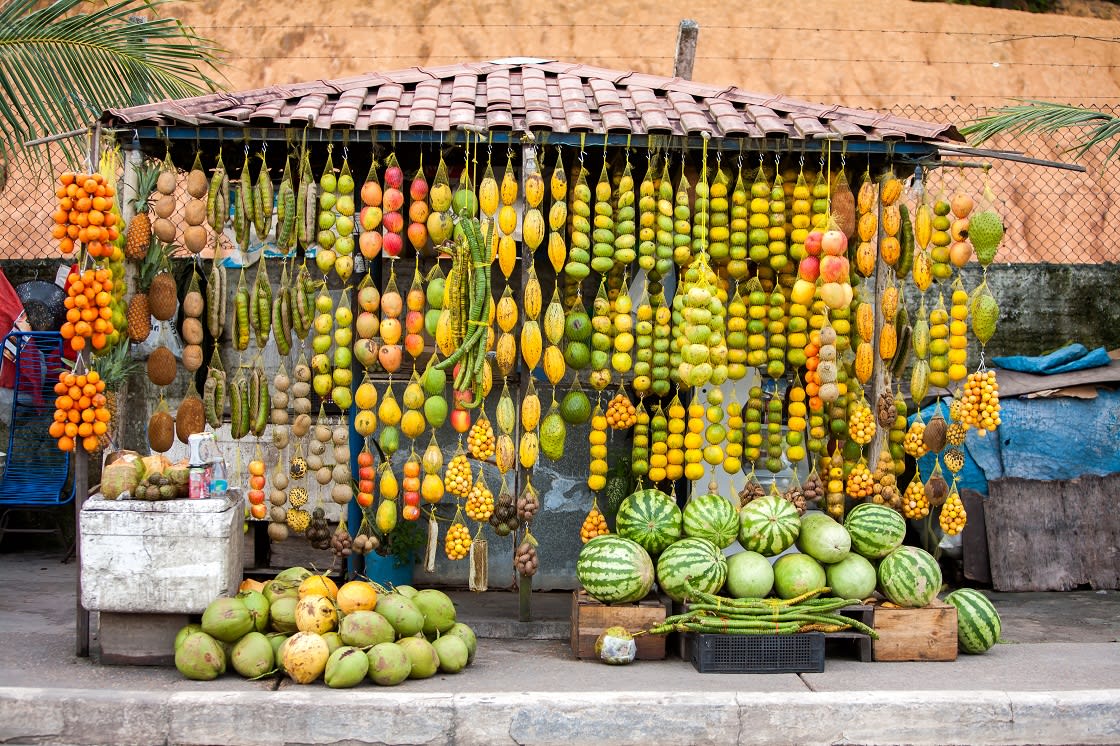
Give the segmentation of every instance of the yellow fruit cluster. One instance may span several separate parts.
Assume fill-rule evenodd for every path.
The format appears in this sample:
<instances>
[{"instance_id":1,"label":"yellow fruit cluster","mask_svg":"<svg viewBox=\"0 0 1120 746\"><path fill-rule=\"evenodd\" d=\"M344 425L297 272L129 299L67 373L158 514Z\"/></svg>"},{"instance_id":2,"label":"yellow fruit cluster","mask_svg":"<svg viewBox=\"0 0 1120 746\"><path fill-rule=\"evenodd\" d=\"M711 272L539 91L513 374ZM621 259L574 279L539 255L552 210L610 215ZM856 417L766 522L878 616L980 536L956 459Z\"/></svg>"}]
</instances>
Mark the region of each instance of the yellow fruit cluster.
<instances>
[{"instance_id":1,"label":"yellow fruit cluster","mask_svg":"<svg viewBox=\"0 0 1120 746\"><path fill-rule=\"evenodd\" d=\"M624 430L633 426L636 421L636 408L624 394L618 393L609 403L605 415L607 424L613 429Z\"/></svg>"},{"instance_id":2,"label":"yellow fruit cluster","mask_svg":"<svg viewBox=\"0 0 1120 746\"><path fill-rule=\"evenodd\" d=\"M667 413L667 429L668 433L666 437L667 455L666 478L670 480L680 479L684 473L684 445L686 424L685 420L686 410L676 397L670 403Z\"/></svg>"},{"instance_id":3,"label":"yellow fruit cluster","mask_svg":"<svg viewBox=\"0 0 1120 746\"><path fill-rule=\"evenodd\" d=\"M494 511L494 500L493 495L480 478L469 492L465 506L465 513L469 519L479 522L488 521Z\"/></svg>"},{"instance_id":4,"label":"yellow fruit cluster","mask_svg":"<svg viewBox=\"0 0 1120 746\"><path fill-rule=\"evenodd\" d=\"M465 498L470 495L472 488L472 472L470 464L465 455L459 454L454 456L447 466L444 481L447 493Z\"/></svg>"},{"instance_id":5,"label":"yellow fruit cluster","mask_svg":"<svg viewBox=\"0 0 1120 746\"><path fill-rule=\"evenodd\" d=\"M969 374L964 383L961 410L961 422L967 426L975 426L980 436L986 435L987 431L996 429L1001 423L1000 416L999 387L994 370L978 371Z\"/></svg>"},{"instance_id":6,"label":"yellow fruit cluster","mask_svg":"<svg viewBox=\"0 0 1120 746\"><path fill-rule=\"evenodd\" d=\"M846 494L853 499L858 500L870 497L874 492L875 481L872 474L865 464L861 462L854 466L848 476L846 484Z\"/></svg>"},{"instance_id":7,"label":"yellow fruit cluster","mask_svg":"<svg viewBox=\"0 0 1120 746\"><path fill-rule=\"evenodd\" d=\"M591 419L591 430L589 434L589 453L590 457L589 474L587 482L589 489L596 491L603 489L606 484L606 476L608 469L606 458L607 453L606 440L607 417L602 413L601 407L597 406Z\"/></svg>"},{"instance_id":8,"label":"yellow fruit cluster","mask_svg":"<svg viewBox=\"0 0 1120 746\"><path fill-rule=\"evenodd\" d=\"M963 531L967 521L967 515L960 497L954 486L942 508L939 518L939 525L948 536L957 535Z\"/></svg>"},{"instance_id":9,"label":"yellow fruit cluster","mask_svg":"<svg viewBox=\"0 0 1120 746\"><path fill-rule=\"evenodd\" d=\"M493 457L496 451L496 439L494 431L488 419L480 418L472 427L468 435L467 442L469 452L477 459L484 460Z\"/></svg>"},{"instance_id":10,"label":"yellow fruit cluster","mask_svg":"<svg viewBox=\"0 0 1120 746\"><path fill-rule=\"evenodd\" d=\"M466 557L470 548L472 541L469 531L465 525L461 523L454 523L448 530L445 539L445 554L449 560L459 560Z\"/></svg>"},{"instance_id":11,"label":"yellow fruit cluster","mask_svg":"<svg viewBox=\"0 0 1120 746\"><path fill-rule=\"evenodd\" d=\"M920 519L926 517L929 513L930 507L920 475L916 473L903 494L902 509L903 516L908 519Z\"/></svg>"},{"instance_id":12,"label":"yellow fruit cluster","mask_svg":"<svg viewBox=\"0 0 1120 746\"><path fill-rule=\"evenodd\" d=\"M877 427L875 417L867 403L860 402L849 417L849 437L855 442L861 445L869 444L874 437Z\"/></svg>"},{"instance_id":13,"label":"yellow fruit cluster","mask_svg":"<svg viewBox=\"0 0 1120 746\"><path fill-rule=\"evenodd\" d=\"M605 517L597 507L592 507L585 519L580 529L581 542L585 544L592 539L598 536L610 534Z\"/></svg>"},{"instance_id":14,"label":"yellow fruit cluster","mask_svg":"<svg viewBox=\"0 0 1120 746\"><path fill-rule=\"evenodd\" d=\"M919 420L915 420L910 426L906 433L903 442L903 447L906 454L916 459L922 457L928 453L928 449L925 445L923 436L925 429L925 423Z\"/></svg>"}]
</instances>

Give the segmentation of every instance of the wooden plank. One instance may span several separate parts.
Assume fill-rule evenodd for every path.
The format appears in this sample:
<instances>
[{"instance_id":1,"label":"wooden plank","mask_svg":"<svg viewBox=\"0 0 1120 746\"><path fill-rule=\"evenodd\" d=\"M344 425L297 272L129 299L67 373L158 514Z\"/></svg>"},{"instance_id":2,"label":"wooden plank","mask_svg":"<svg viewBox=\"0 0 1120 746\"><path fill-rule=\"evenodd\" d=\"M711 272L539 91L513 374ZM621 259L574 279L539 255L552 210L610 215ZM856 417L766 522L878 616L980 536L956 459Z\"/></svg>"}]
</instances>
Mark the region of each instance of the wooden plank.
<instances>
[{"instance_id":1,"label":"wooden plank","mask_svg":"<svg viewBox=\"0 0 1120 746\"><path fill-rule=\"evenodd\" d=\"M667 603L655 596L651 596L635 604L616 605L610 606L599 603L581 590L572 594L571 646L574 655L580 659L595 658L595 643L598 636L608 627L621 626L632 632L651 627L664 621L667 614ZM665 659L666 653L666 635L644 635L636 638L638 659L649 660Z\"/></svg>"},{"instance_id":2,"label":"wooden plank","mask_svg":"<svg viewBox=\"0 0 1120 746\"><path fill-rule=\"evenodd\" d=\"M1047 481L1006 478L988 481L989 498L985 506L986 529L993 587L999 591L1060 591L1088 585L1095 590L1120 590L1120 516L1115 509L1115 496L1120 493L1120 473L1104 477L1084 476L1073 480Z\"/></svg>"},{"instance_id":3,"label":"wooden plank","mask_svg":"<svg viewBox=\"0 0 1120 746\"><path fill-rule=\"evenodd\" d=\"M99 662L104 665L138 665L167 666L174 665L174 642L177 632L191 620L189 614L137 614L102 612L99 616L98 636Z\"/></svg>"},{"instance_id":4,"label":"wooden plank","mask_svg":"<svg viewBox=\"0 0 1120 746\"><path fill-rule=\"evenodd\" d=\"M874 659L878 661L951 661L957 658L957 613L955 608L935 598L930 605L918 609L894 608L881 605L876 606L874 614L874 628L880 637L872 643Z\"/></svg>"}]
</instances>

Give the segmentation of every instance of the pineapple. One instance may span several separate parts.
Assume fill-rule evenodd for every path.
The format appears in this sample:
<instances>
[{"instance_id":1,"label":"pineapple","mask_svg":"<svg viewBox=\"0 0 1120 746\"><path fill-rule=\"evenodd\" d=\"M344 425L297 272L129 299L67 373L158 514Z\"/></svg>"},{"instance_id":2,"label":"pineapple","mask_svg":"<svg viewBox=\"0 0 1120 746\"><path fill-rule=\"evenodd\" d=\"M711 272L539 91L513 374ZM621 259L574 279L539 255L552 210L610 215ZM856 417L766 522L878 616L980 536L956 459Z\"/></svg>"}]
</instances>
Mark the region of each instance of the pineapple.
<instances>
[{"instance_id":1,"label":"pineapple","mask_svg":"<svg viewBox=\"0 0 1120 746\"><path fill-rule=\"evenodd\" d=\"M129 340L134 343L143 342L151 332L151 313L148 294L155 272L159 267L162 256L159 250L149 250L146 255L136 278L136 291L129 301L126 315Z\"/></svg>"},{"instance_id":2,"label":"pineapple","mask_svg":"<svg viewBox=\"0 0 1120 746\"><path fill-rule=\"evenodd\" d=\"M129 261L142 262L148 253L152 232L152 226L151 219L148 213L148 198L155 188L159 173L158 167L152 164L145 164L138 169L137 197L131 202L136 213L127 227L125 249L125 256Z\"/></svg>"},{"instance_id":3,"label":"pineapple","mask_svg":"<svg viewBox=\"0 0 1120 746\"><path fill-rule=\"evenodd\" d=\"M110 415L109 423L110 428L118 421L117 398L121 389L131 374L140 367L140 362L131 356L129 343L123 339L104 354L94 359L91 365L99 373L101 380L105 382L106 407ZM99 448L103 450L109 446L111 439L109 431L99 436Z\"/></svg>"}]
</instances>

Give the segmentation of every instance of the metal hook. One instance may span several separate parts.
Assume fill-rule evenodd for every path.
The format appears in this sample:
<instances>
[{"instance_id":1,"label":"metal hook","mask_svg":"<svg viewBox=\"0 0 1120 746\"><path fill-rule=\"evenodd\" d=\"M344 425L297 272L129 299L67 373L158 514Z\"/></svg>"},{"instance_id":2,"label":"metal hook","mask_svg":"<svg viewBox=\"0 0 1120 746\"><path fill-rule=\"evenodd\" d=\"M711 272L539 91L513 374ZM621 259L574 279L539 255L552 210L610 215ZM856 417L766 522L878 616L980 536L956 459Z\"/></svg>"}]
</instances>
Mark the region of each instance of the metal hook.
<instances>
[{"instance_id":1,"label":"metal hook","mask_svg":"<svg viewBox=\"0 0 1120 746\"><path fill-rule=\"evenodd\" d=\"M348 160L348 146L344 144L343 151L343 156L344 160Z\"/></svg>"}]
</instances>

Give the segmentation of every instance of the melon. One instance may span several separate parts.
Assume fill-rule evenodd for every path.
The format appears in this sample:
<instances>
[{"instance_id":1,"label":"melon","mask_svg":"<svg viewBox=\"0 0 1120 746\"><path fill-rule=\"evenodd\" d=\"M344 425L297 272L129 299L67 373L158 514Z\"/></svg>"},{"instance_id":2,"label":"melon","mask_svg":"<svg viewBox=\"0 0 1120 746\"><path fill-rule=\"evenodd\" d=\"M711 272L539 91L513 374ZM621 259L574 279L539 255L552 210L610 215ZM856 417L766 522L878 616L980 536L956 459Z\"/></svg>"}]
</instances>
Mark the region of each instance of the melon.
<instances>
[{"instance_id":1,"label":"melon","mask_svg":"<svg viewBox=\"0 0 1120 746\"><path fill-rule=\"evenodd\" d=\"M853 508L844 521L844 525L850 535L852 551L872 560L883 558L902 544L906 531L906 522L902 515L893 509L886 506L873 503L863 503Z\"/></svg>"},{"instance_id":2,"label":"melon","mask_svg":"<svg viewBox=\"0 0 1120 746\"><path fill-rule=\"evenodd\" d=\"M576 577L589 595L601 602L607 604L635 602L647 596L654 582L654 566L648 553L639 543L621 536L608 534L591 539L581 550L576 565Z\"/></svg>"},{"instance_id":3,"label":"melon","mask_svg":"<svg viewBox=\"0 0 1120 746\"><path fill-rule=\"evenodd\" d=\"M826 575L825 571L818 561L806 554L792 553L778 558L773 567L774 575L774 590L777 596L783 599L795 598L809 592L826 586Z\"/></svg>"},{"instance_id":4,"label":"melon","mask_svg":"<svg viewBox=\"0 0 1120 746\"><path fill-rule=\"evenodd\" d=\"M863 600L872 594L877 584L877 575L875 567L864 557L858 554L849 552L841 561L825 566L826 581L831 590L832 595L840 598L856 600Z\"/></svg>"},{"instance_id":5,"label":"melon","mask_svg":"<svg viewBox=\"0 0 1120 746\"><path fill-rule=\"evenodd\" d=\"M774 570L769 560L757 552L743 551L730 556L727 560L728 574L726 584L727 594L735 598L763 598L771 592L774 582Z\"/></svg>"},{"instance_id":6,"label":"melon","mask_svg":"<svg viewBox=\"0 0 1120 746\"><path fill-rule=\"evenodd\" d=\"M729 500L717 494L710 493L693 497L686 505L682 513L682 527L685 536L708 539L722 549L728 547L737 540L739 528L739 521L737 513Z\"/></svg>"},{"instance_id":7,"label":"melon","mask_svg":"<svg viewBox=\"0 0 1120 746\"><path fill-rule=\"evenodd\" d=\"M798 550L825 564L839 562L850 553L851 539L845 527L821 512L808 515L802 521L796 544Z\"/></svg>"},{"instance_id":8,"label":"melon","mask_svg":"<svg viewBox=\"0 0 1120 746\"><path fill-rule=\"evenodd\" d=\"M890 553L879 563L878 578L879 589L887 599L899 606L913 608L923 607L929 604L940 590L942 583L942 574L936 559L927 552L917 547L901 546Z\"/></svg>"},{"instance_id":9,"label":"melon","mask_svg":"<svg viewBox=\"0 0 1120 746\"><path fill-rule=\"evenodd\" d=\"M690 585L699 591L707 593L717 593L726 582L728 570L726 560L720 548L706 539L691 537L674 542L662 553L657 564L657 577L661 589L675 601L682 602L688 598Z\"/></svg>"},{"instance_id":10,"label":"melon","mask_svg":"<svg viewBox=\"0 0 1120 746\"><path fill-rule=\"evenodd\" d=\"M651 555L656 555L665 550L668 546L681 537L682 523L682 514L672 497L656 489L642 489L624 499L618 509L616 517L616 530L620 536L635 541Z\"/></svg>"},{"instance_id":11,"label":"melon","mask_svg":"<svg viewBox=\"0 0 1120 746\"><path fill-rule=\"evenodd\" d=\"M945 601L957 609L958 645L960 651L969 654L980 654L986 652L999 641L1002 627L1000 617L994 606L988 598L975 589L961 588L945 596Z\"/></svg>"},{"instance_id":12,"label":"melon","mask_svg":"<svg viewBox=\"0 0 1120 746\"><path fill-rule=\"evenodd\" d=\"M767 495L752 501L741 509L739 515L740 523L739 540L745 549L757 552L765 556L775 556L789 548L799 536L801 520L795 507L789 502L776 495Z\"/></svg>"}]
</instances>

